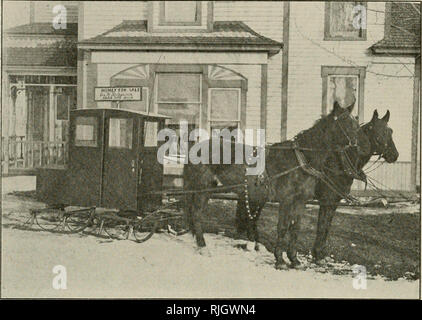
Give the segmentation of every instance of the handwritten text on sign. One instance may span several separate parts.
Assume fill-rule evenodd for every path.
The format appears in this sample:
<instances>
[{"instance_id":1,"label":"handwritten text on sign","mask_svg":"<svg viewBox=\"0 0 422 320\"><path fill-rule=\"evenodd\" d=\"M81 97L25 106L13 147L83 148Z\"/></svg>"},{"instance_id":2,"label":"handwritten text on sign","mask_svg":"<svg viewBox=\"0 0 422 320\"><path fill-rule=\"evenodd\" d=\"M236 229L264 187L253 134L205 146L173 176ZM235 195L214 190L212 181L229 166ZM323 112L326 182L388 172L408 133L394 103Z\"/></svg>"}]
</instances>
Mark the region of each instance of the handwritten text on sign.
<instances>
[{"instance_id":1,"label":"handwritten text on sign","mask_svg":"<svg viewBox=\"0 0 422 320\"><path fill-rule=\"evenodd\" d=\"M137 101L142 100L141 87L95 87L95 101Z\"/></svg>"}]
</instances>

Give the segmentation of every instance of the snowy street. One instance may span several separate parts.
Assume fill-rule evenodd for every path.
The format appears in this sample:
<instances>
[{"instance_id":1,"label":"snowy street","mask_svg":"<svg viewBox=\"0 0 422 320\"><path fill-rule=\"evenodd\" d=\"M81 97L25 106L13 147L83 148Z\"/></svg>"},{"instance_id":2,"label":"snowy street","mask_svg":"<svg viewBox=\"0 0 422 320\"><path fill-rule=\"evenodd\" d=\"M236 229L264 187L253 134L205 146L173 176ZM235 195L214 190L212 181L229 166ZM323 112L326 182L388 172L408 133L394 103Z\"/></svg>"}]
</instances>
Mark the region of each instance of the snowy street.
<instances>
[{"instance_id":1,"label":"snowy street","mask_svg":"<svg viewBox=\"0 0 422 320\"><path fill-rule=\"evenodd\" d=\"M401 279L396 281L386 281L377 276L367 279L367 290L357 290L353 288L353 278L351 274L343 275L317 272L311 268L305 271L278 271L274 269L274 256L262 246L260 252L242 250L235 247L236 241L228 237L211 233L205 234L210 256L200 255L195 248L195 243L189 233L176 238L165 233L158 233L145 243L138 244L129 240L116 241L82 234L62 234L16 229L28 218L28 209L32 207L42 207L41 203L10 195L3 195L2 227L2 280L1 285L3 297L161 297L271 297L275 298L300 297L418 298L419 282ZM52 285L55 275L53 268L58 265L65 266L67 281L67 290L55 290Z\"/></svg>"}]
</instances>

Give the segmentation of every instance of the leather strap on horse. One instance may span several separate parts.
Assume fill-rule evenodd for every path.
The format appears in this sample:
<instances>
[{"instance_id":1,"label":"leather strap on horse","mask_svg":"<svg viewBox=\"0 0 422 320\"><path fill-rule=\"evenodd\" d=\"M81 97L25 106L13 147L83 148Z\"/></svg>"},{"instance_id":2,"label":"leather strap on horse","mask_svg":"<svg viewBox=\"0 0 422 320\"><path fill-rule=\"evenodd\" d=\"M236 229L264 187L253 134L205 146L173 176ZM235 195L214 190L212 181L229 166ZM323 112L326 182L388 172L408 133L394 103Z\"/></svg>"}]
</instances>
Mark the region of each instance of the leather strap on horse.
<instances>
[{"instance_id":1,"label":"leather strap on horse","mask_svg":"<svg viewBox=\"0 0 422 320\"><path fill-rule=\"evenodd\" d=\"M317 170L311 166L310 166L301 150L298 147L297 141L293 141L293 147L295 154L300 166L306 173L319 179L325 183L331 190L343 198L351 203L360 203L357 199L349 195L345 194L339 190L334 182L326 175L322 172Z\"/></svg>"}]
</instances>

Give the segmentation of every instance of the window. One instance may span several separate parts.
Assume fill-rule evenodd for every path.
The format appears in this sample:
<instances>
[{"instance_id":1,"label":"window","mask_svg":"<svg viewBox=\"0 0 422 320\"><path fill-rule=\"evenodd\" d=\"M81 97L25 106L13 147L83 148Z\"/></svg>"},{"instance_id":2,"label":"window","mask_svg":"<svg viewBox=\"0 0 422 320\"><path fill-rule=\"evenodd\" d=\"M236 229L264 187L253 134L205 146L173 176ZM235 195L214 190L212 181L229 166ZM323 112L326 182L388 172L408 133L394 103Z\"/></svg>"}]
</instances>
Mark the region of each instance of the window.
<instances>
[{"instance_id":1,"label":"window","mask_svg":"<svg viewBox=\"0 0 422 320\"><path fill-rule=\"evenodd\" d=\"M158 124L157 122L145 121L144 124L144 146L147 147L156 147L158 144Z\"/></svg>"},{"instance_id":2,"label":"window","mask_svg":"<svg viewBox=\"0 0 422 320\"><path fill-rule=\"evenodd\" d=\"M165 1L160 3L160 12L159 25L168 26L192 26L201 25L201 2L193 1Z\"/></svg>"},{"instance_id":3,"label":"window","mask_svg":"<svg viewBox=\"0 0 422 320\"><path fill-rule=\"evenodd\" d=\"M239 128L240 130L240 112L241 88L214 88L209 90L209 126L210 131L213 129L222 129L226 128L232 130Z\"/></svg>"},{"instance_id":4,"label":"window","mask_svg":"<svg viewBox=\"0 0 422 320\"><path fill-rule=\"evenodd\" d=\"M328 113L331 109L335 101L339 103L341 107L347 107L355 101L355 106L352 114L357 117L358 117L361 122L363 121L364 81L365 77L365 67L340 67L322 66L321 71L323 86L323 100L322 102L324 114Z\"/></svg>"},{"instance_id":5,"label":"window","mask_svg":"<svg viewBox=\"0 0 422 320\"><path fill-rule=\"evenodd\" d=\"M118 148L123 148L132 149L133 125L133 119L119 118L110 118L109 127L109 144L108 142L109 147Z\"/></svg>"},{"instance_id":6,"label":"window","mask_svg":"<svg viewBox=\"0 0 422 320\"><path fill-rule=\"evenodd\" d=\"M359 101L359 92L358 88L359 84L359 77L353 75L349 76L341 75L328 75L328 81L327 102L328 106L333 106L334 102L336 101L344 108L350 105L355 101ZM358 108L355 104L355 108L353 110L353 115L358 117Z\"/></svg>"},{"instance_id":7,"label":"window","mask_svg":"<svg viewBox=\"0 0 422 320\"><path fill-rule=\"evenodd\" d=\"M75 142L75 146L96 147L97 145L98 123L98 119L95 117L77 117L76 119Z\"/></svg>"},{"instance_id":8,"label":"window","mask_svg":"<svg viewBox=\"0 0 422 320\"><path fill-rule=\"evenodd\" d=\"M167 123L170 124L179 124L180 120L186 120L190 124L194 124L199 126L199 121L202 99L201 90L202 92L202 75L195 73L157 73L156 86L156 97L158 113L172 117Z\"/></svg>"},{"instance_id":9,"label":"window","mask_svg":"<svg viewBox=\"0 0 422 320\"><path fill-rule=\"evenodd\" d=\"M366 3L362 2L326 2L325 17L325 40L366 40Z\"/></svg>"}]
</instances>

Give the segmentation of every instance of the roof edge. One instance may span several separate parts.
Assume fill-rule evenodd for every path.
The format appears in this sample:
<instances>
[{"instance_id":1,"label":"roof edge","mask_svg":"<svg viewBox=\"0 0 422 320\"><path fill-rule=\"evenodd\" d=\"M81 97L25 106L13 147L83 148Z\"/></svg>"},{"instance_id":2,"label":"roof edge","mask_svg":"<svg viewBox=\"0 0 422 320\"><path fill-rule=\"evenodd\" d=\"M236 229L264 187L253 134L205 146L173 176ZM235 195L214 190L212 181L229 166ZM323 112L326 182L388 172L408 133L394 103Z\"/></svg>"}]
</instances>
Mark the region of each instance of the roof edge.
<instances>
[{"instance_id":1,"label":"roof edge","mask_svg":"<svg viewBox=\"0 0 422 320\"><path fill-rule=\"evenodd\" d=\"M239 45L233 44L223 44L219 45L215 44L211 45L205 44L185 45L187 44L158 44L150 45L128 44L102 43L87 42L78 42L78 49L97 50L102 50L106 51L111 50L125 50L148 51L188 51L215 52L228 51L251 52L267 52L270 54L278 54L283 47L283 44L270 44L266 45L258 44L243 44Z\"/></svg>"}]
</instances>

